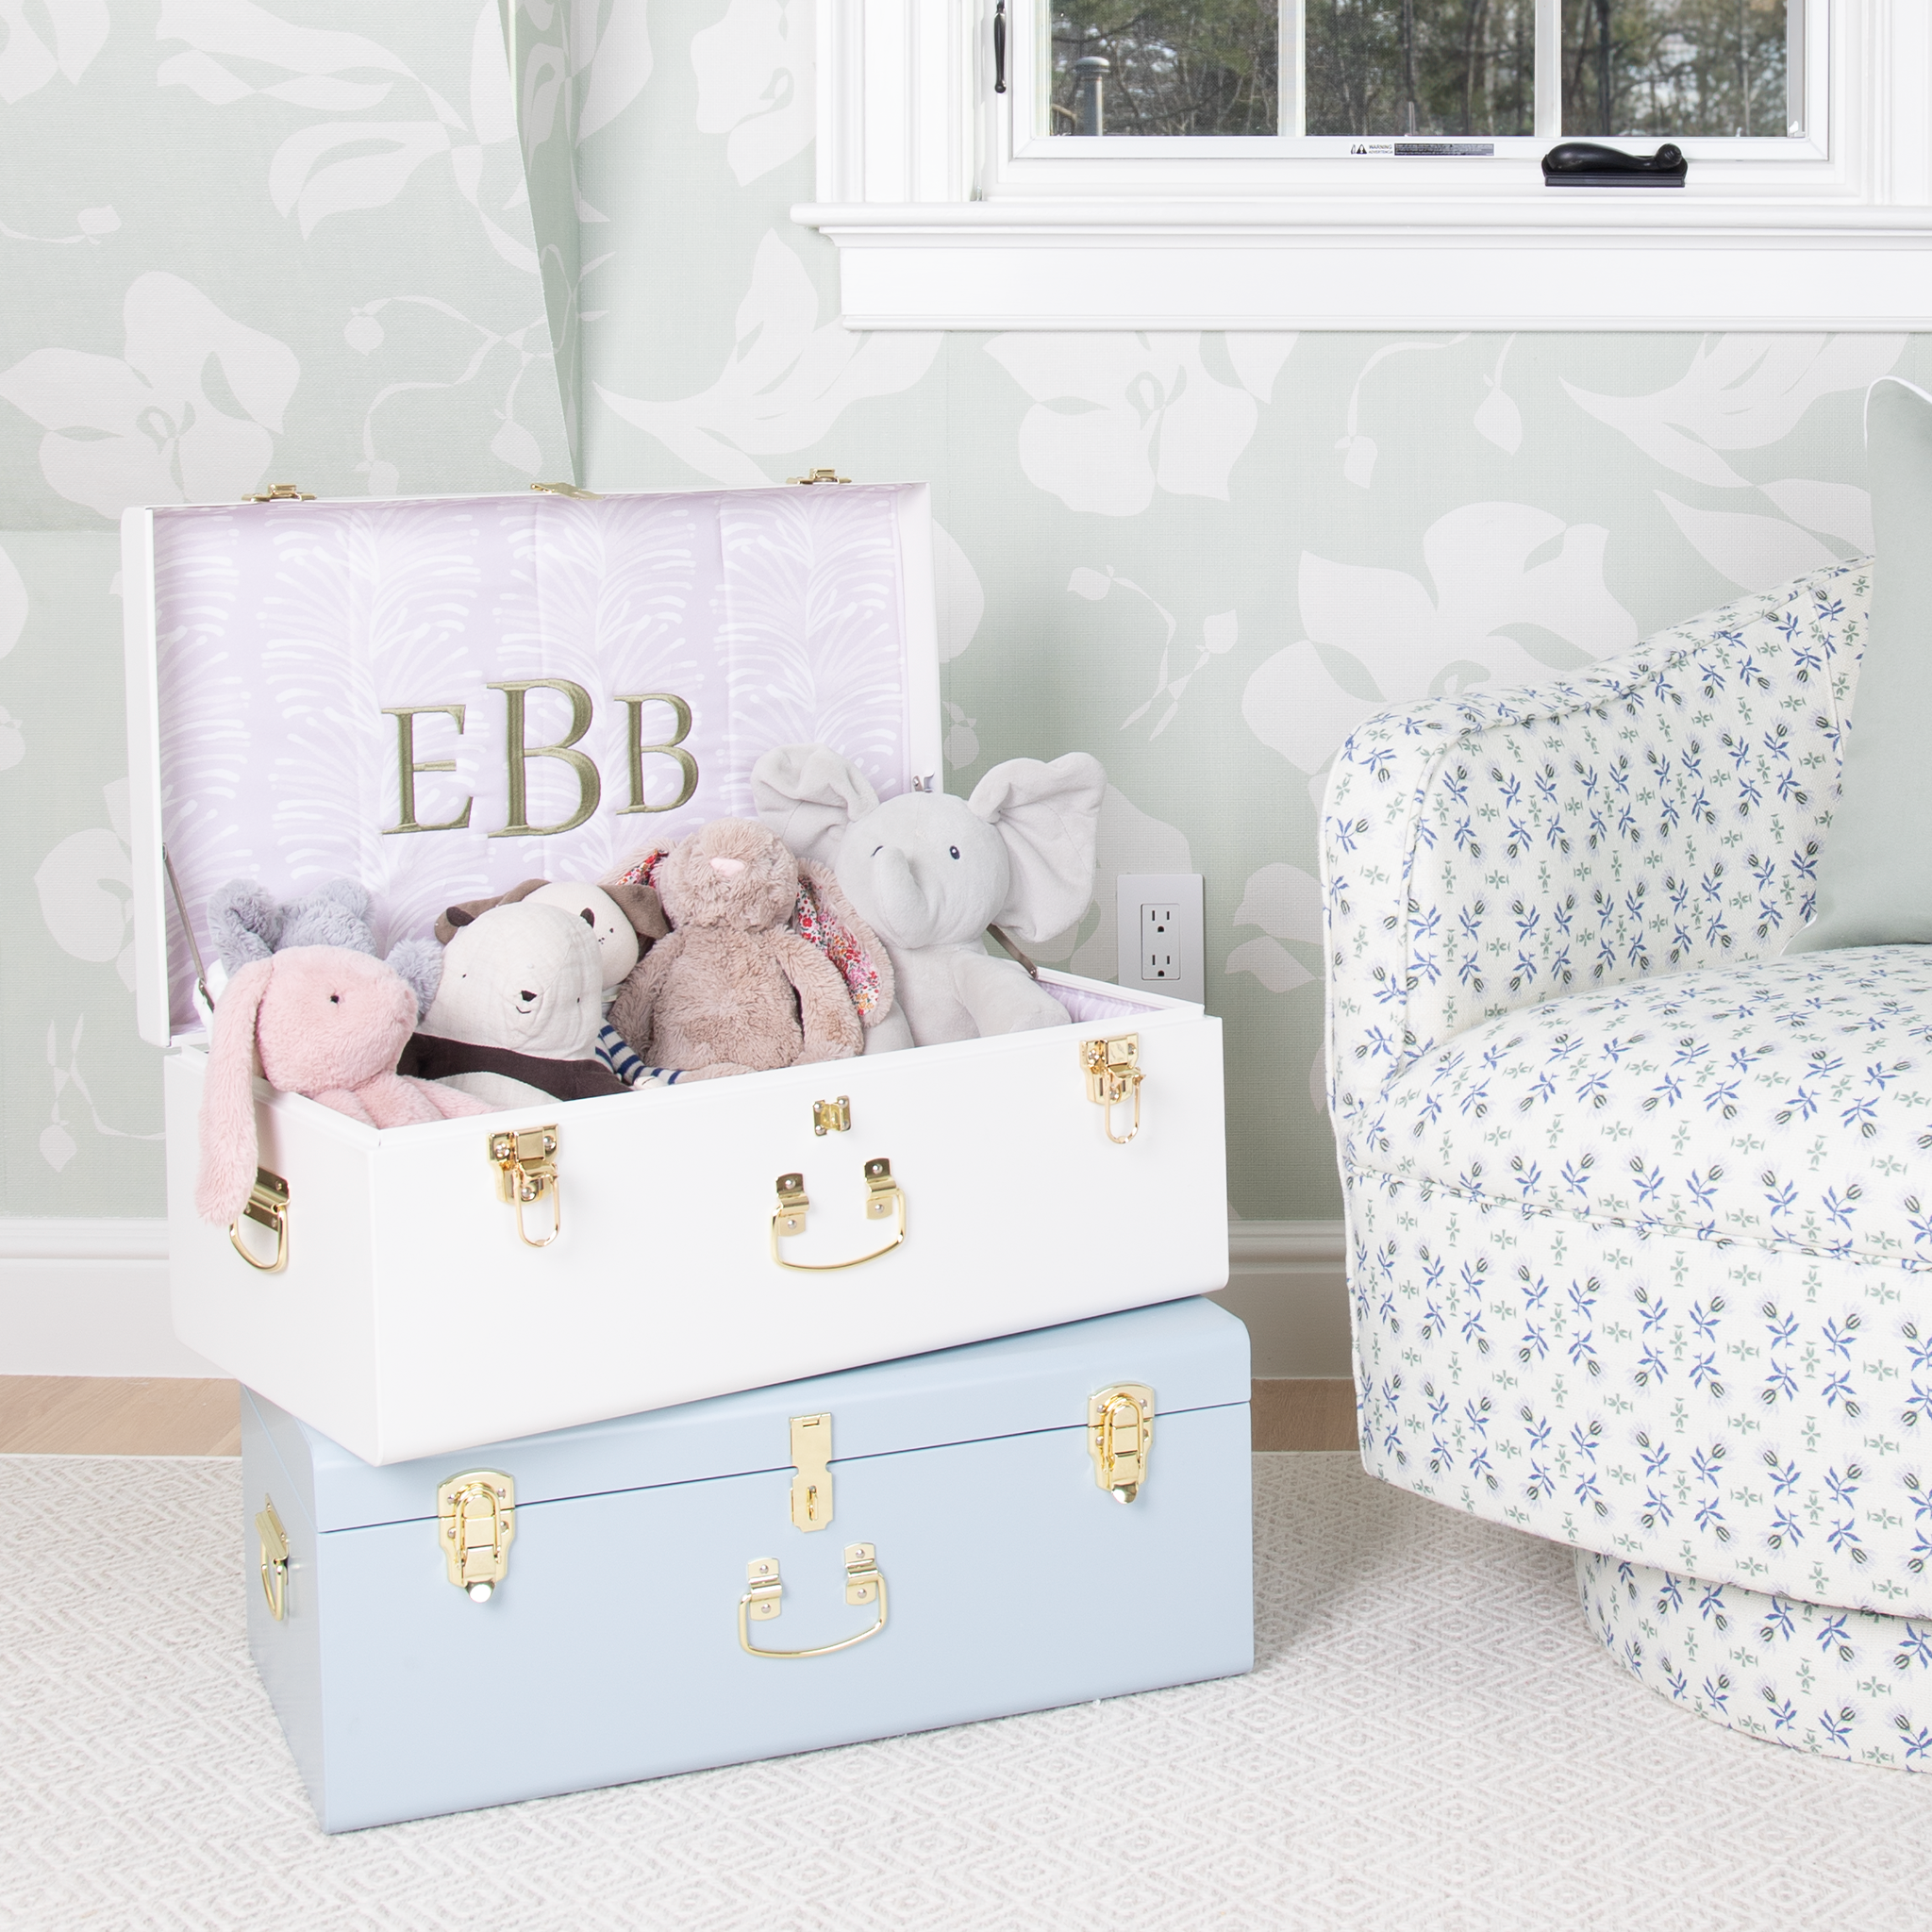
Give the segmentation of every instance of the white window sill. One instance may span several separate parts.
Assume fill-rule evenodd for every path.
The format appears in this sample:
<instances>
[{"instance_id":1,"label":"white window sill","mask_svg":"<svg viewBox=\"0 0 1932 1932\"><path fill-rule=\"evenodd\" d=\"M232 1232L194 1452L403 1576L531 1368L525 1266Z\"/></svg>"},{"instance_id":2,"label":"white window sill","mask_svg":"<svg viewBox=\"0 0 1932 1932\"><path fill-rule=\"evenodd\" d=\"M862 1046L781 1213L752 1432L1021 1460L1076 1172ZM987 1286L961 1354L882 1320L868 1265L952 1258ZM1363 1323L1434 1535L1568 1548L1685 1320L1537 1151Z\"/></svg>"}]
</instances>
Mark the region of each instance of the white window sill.
<instances>
[{"instance_id":1,"label":"white window sill","mask_svg":"<svg viewBox=\"0 0 1932 1932\"><path fill-rule=\"evenodd\" d=\"M1432 328L1932 330L1932 207L1876 208L1785 202L1690 201L1679 191L1539 191L1540 200L1381 202L1366 209L1358 200L932 203L803 205L792 218L825 234L840 249L842 322L853 329Z\"/></svg>"}]
</instances>

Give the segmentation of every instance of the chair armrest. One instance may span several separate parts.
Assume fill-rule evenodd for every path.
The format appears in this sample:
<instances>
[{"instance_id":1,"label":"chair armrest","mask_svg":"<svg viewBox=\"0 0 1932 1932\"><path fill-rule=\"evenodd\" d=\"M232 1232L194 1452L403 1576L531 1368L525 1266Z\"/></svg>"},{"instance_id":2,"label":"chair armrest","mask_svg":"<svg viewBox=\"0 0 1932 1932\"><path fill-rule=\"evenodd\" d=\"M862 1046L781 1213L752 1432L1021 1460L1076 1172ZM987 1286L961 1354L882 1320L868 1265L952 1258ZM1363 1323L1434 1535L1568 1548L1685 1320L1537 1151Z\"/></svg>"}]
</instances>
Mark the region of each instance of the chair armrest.
<instances>
[{"instance_id":1,"label":"chair armrest","mask_svg":"<svg viewBox=\"0 0 1932 1932\"><path fill-rule=\"evenodd\" d=\"M1533 687L1499 688L1383 710L1352 734L1330 771L1321 831L1326 958L1326 1046L1330 1107L1343 1148L1357 1115L1408 1062L1477 1022L1557 996L1663 972L1770 957L1811 916L1816 860L1836 796L1842 730L1865 638L1871 570L1864 558L1811 574L1661 634L1632 653Z\"/></svg>"}]
</instances>

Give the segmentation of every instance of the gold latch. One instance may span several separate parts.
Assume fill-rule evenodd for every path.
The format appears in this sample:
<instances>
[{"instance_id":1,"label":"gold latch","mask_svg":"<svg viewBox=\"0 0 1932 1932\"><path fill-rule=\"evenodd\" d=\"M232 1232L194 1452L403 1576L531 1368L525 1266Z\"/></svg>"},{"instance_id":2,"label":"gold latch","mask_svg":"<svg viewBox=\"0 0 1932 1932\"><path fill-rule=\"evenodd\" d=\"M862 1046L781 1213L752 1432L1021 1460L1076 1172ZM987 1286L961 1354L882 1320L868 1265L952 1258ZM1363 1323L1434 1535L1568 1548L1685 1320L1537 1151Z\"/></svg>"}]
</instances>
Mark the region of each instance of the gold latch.
<instances>
[{"instance_id":1,"label":"gold latch","mask_svg":"<svg viewBox=\"0 0 1932 1932\"><path fill-rule=\"evenodd\" d=\"M1108 1139L1117 1144L1126 1144L1137 1135L1141 1125L1141 1089L1143 1076L1138 1063L1138 1034L1110 1039L1084 1041L1080 1048L1090 1101L1106 1108L1104 1124ZM1125 1135L1116 1134L1113 1125L1113 1108L1131 1097L1132 1124Z\"/></svg>"},{"instance_id":2,"label":"gold latch","mask_svg":"<svg viewBox=\"0 0 1932 1932\"><path fill-rule=\"evenodd\" d=\"M865 1218L870 1221L896 1221L892 1237L875 1249L843 1261L810 1263L789 1260L781 1251L781 1241L806 1232L809 1205L802 1173L779 1174L776 1183L777 1205L771 1221L770 1247L773 1259L782 1267L800 1272L835 1272L878 1258L904 1242L907 1231L907 1207L905 1193L892 1175L889 1158L877 1158L864 1161L863 1170L867 1190Z\"/></svg>"},{"instance_id":3,"label":"gold latch","mask_svg":"<svg viewBox=\"0 0 1932 1932\"><path fill-rule=\"evenodd\" d=\"M532 491L555 494L573 499L590 501L605 500L600 493L590 491L567 481L533 481L529 487Z\"/></svg>"},{"instance_id":4,"label":"gold latch","mask_svg":"<svg viewBox=\"0 0 1932 1932\"><path fill-rule=\"evenodd\" d=\"M747 1588L739 1604L738 1621L741 1647L751 1656L769 1658L794 1659L832 1654L869 1640L885 1628L888 1615L887 1584L877 1564L874 1545L855 1542L844 1549L845 1600L849 1606L877 1605L874 1623L846 1639L815 1647L794 1650L761 1649L751 1643L749 1624L752 1621L768 1622L780 1616L783 1587L779 1563L775 1558L754 1559L747 1565Z\"/></svg>"},{"instance_id":5,"label":"gold latch","mask_svg":"<svg viewBox=\"0 0 1932 1932\"><path fill-rule=\"evenodd\" d=\"M813 1105L814 1134L822 1138L831 1131L842 1132L849 1131L852 1124L849 1096L841 1095L831 1101L815 1101Z\"/></svg>"},{"instance_id":6,"label":"gold latch","mask_svg":"<svg viewBox=\"0 0 1932 1932\"><path fill-rule=\"evenodd\" d=\"M264 1495L264 1509L256 1515L255 1525L259 1542L261 1585L271 1616L278 1623L285 1620L287 1611L287 1586L290 1558L288 1538L270 1496Z\"/></svg>"},{"instance_id":7,"label":"gold latch","mask_svg":"<svg viewBox=\"0 0 1932 1932\"><path fill-rule=\"evenodd\" d=\"M277 483L271 486L266 491L255 493L243 500L255 503L265 503L280 501L315 501L314 493L301 491L298 485L291 483Z\"/></svg>"},{"instance_id":8,"label":"gold latch","mask_svg":"<svg viewBox=\"0 0 1932 1932\"><path fill-rule=\"evenodd\" d=\"M851 478L838 475L831 467L818 467L805 475L787 478L788 483L791 485L808 486L849 483Z\"/></svg>"},{"instance_id":9,"label":"gold latch","mask_svg":"<svg viewBox=\"0 0 1932 1932\"><path fill-rule=\"evenodd\" d=\"M794 1472L791 1491L791 1516L794 1527L807 1533L828 1527L834 1517L834 1485L829 1467L832 1437L832 1418L829 1412L791 1418L790 1425L791 1452Z\"/></svg>"},{"instance_id":10,"label":"gold latch","mask_svg":"<svg viewBox=\"0 0 1932 1932\"><path fill-rule=\"evenodd\" d=\"M515 1208L518 1237L526 1244L539 1249L550 1245L561 1233L560 1179L557 1170L558 1130L555 1124L491 1134L489 1139L489 1158L498 1170L498 1198ZM541 1239L533 1239L525 1226L525 1208L548 1195L552 1227Z\"/></svg>"},{"instance_id":11,"label":"gold latch","mask_svg":"<svg viewBox=\"0 0 1932 1932\"><path fill-rule=\"evenodd\" d=\"M1155 1411L1154 1391L1144 1384L1118 1384L1092 1394L1088 1405L1089 1453L1094 1464L1097 1485L1124 1505L1134 1501L1147 1475Z\"/></svg>"},{"instance_id":12,"label":"gold latch","mask_svg":"<svg viewBox=\"0 0 1932 1932\"><path fill-rule=\"evenodd\" d=\"M291 1191L285 1179L259 1166L248 1198L228 1231L235 1250L252 1267L262 1273L284 1272L289 1258L288 1210ZM243 1218L266 1228L275 1236L275 1248L272 1260L259 1259L242 1240L241 1222Z\"/></svg>"},{"instance_id":13,"label":"gold latch","mask_svg":"<svg viewBox=\"0 0 1932 1932\"><path fill-rule=\"evenodd\" d=\"M475 1470L454 1476L438 1486L437 1504L440 1538L443 1546L448 1580L477 1603L487 1602L507 1574L508 1549L515 1530L515 1488L512 1476L491 1470Z\"/></svg>"}]
</instances>

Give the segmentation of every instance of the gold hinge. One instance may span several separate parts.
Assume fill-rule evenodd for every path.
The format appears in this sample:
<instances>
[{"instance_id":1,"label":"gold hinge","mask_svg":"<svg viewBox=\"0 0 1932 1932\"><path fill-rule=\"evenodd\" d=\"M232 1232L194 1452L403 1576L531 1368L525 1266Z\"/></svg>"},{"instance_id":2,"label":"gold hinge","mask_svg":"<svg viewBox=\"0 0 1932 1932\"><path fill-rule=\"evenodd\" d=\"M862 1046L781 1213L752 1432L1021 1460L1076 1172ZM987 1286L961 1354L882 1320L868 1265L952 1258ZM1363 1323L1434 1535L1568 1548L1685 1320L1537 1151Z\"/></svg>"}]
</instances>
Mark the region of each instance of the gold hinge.
<instances>
[{"instance_id":1,"label":"gold hinge","mask_svg":"<svg viewBox=\"0 0 1932 1932\"><path fill-rule=\"evenodd\" d=\"M827 467L819 467L803 475L790 477L786 480L790 485L808 486L833 484L846 484L852 480L848 477L838 475L834 469Z\"/></svg>"},{"instance_id":2,"label":"gold hinge","mask_svg":"<svg viewBox=\"0 0 1932 1932\"><path fill-rule=\"evenodd\" d=\"M1143 1076L1138 1063L1138 1034L1105 1040L1089 1040L1081 1042L1080 1050L1090 1100L1107 1109L1104 1124L1108 1139L1118 1144L1125 1144L1134 1139L1141 1127L1141 1091ZM1133 1121L1124 1136L1114 1131L1113 1108L1131 1097Z\"/></svg>"},{"instance_id":3,"label":"gold hinge","mask_svg":"<svg viewBox=\"0 0 1932 1932\"><path fill-rule=\"evenodd\" d=\"M476 1603L487 1602L507 1574L508 1550L515 1531L515 1487L513 1477L496 1471L475 1470L454 1476L440 1485L437 1493L439 1533L443 1548L448 1580Z\"/></svg>"},{"instance_id":4,"label":"gold hinge","mask_svg":"<svg viewBox=\"0 0 1932 1932\"><path fill-rule=\"evenodd\" d=\"M600 501L605 499L600 493L590 491L567 481L533 481L528 488L534 491L555 494L573 499L590 501Z\"/></svg>"},{"instance_id":5,"label":"gold hinge","mask_svg":"<svg viewBox=\"0 0 1932 1932\"><path fill-rule=\"evenodd\" d=\"M254 503L265 503L282 501L315 501L314 493L302 491L298 485L291 483L275 483L265 491L255 493L243 500Z\"/></svg>"},{"instance_id":6,"label":"gold hinge","mask_svg":"<svg viewBox=\"0 0 1932 1932\"><path fill-rule=\"evenodd\" d=\"M884 1629L888 1615L887 1582L877 1564L874 1545L855 1542L844 1549L845 1600L849 1606L877 1605L874 1623L853 1635L827 1644L795 1650L762 1649L751 1643L749 1624L752 1621L766 1622L780 1616L783 1587L779 1563L775 1558L753 1559L747 1566L747 1588L739 1603L738 1621L741 1647L751 1656L769 1658L796 1659L831 1654L867 1641Z\"/></svg>"},{"instance_id":7,"label":"gold hinge","mask_svg":"<svg viewBox=\"0 0 1932 1932\"><path fill-rule=\"evenodd\" d=\"M558 1127L552 1124L527 1129L491 1133L488 1143L489 1158L498 1169L498 1200L515 1208L518 1236L527 1245L538 1248L548 1247L561 1232L560 1178L557 1171ZM552 1227L541 1239L534 1239L525 1227L525 1208L548 1195Z\"/></svg>"},{"instance_id":8,"label":"gold hinge","mask_svg":"<svg viewBox=\"0 0 1932 1932\"><path fill-rule=\"evenodd\" d=\"M794 1527L807 1533L828 1527L834 1517L834 1486L829 1467L832 1439L832 1418L829 1412L790 1418L791 1455L795 1471L791 1489L791 1517Z\"/></svg>"},{"instance_id":9,"label":"gold hinge","mask_svg":"<svg viewBox=\"0 0 1932 1932\"><path fill-rule=\"evenodd\" d=\"M271 1497L265 1494L263 1509L254 1519L259 1543L261 1585L271 1616L278 1623L285 1620L288 1607L287 1590L290 1557L288 1539Z\"/></svg>"},{"instance_id":10,"label":"gold hinge","mask_svg":"<svg viewBox=\"0 0 1932 1932\"><path fill-rule=\"evenodd\" d=\"M1094 1464L1096 1484L1124 1505L1134 1501L1147 1476L1155 1411L1154 1391L1144 1384L1119 1384L1106 1388L1091 1396L1088 1407L1089 1453Z\"/></svg>"},{"instance_id":11,"label":"gold hinge","mask_svg":"<svg viewBox=\"0 0 1932 1932\"><path fill-rule=\"evenodd\" d=\"M285 1271L289 1257L289 1236L288 1216L290 1191L287 1180L258 1166L254 1184L236 1222L228 1229L233 1247L250 1266L260 1272L276 1273ZM262 1260L243 1242L241 1233L241 1222L243 1218L266 1228L275 1236L275 1250L272 1260Z\"/></svg>"},{"instance_id":12,"label":"gold hinge","mask_svg":"<svg viewBox=\"0 0 1932 1932\"><path fill-rule=\"evenodd\" d=\"M842 1132L849 1131L852 1124L849 1096L841 1095L831 1101L814 1101L813 1106L814 1134L822 1138L831 1131Z\"/></svg>"}]
</instances>

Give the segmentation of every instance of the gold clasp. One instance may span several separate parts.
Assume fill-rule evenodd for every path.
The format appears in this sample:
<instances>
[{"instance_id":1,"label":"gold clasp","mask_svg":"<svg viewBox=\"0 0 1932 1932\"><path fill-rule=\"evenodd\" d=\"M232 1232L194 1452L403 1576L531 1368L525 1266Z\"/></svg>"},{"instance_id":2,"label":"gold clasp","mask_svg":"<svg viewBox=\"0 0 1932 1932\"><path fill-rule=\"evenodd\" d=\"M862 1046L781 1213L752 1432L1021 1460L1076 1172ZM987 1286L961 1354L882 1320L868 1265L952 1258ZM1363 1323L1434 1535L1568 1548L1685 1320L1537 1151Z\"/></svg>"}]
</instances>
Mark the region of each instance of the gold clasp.
<instances>
[{"instance_id":1,"label":"gold clasp","mask_svg":"<svg viewBox=\"0 0 1932 1932\"><path fill-rule=\"evenodd\" d=\"M783 1586L777 1558L754 1559L747 1567L747 1590L739 1602L738 1619L740 1645L750 1657L789 1659L824 1656L851 1647L878 1634L885 1627L888 1616L887 1584L876 1563L874 1545L856 1542L844 1548L845 1601L854 1607L875 1602L877 1611L872 1625L838 1641L801 1650L761 1649L751 1642L750 1623L774 1620L780 1614Z\"/></svg>"},{"instance_id":2,"label":"gold clasp","mask_svg":"<svg viewBox=\"0 0 1932 1932\"><path fill-rule=\"evenodd\" d=\"M489 1138L489 1158L498 1170L498 1199L515 1208L518 1238L532 1248L545 1248L561 1233L560 1179L557 1170L558 1130L554 1124L526 1129L493 1133ZM532 1238L525 1227L525 1208L548 1195L553 1226L541 1240Z\"/></svg>"},{"instance_id":3,"label":"gold clasp","mask_svg":"<svg viewBox=\"0 0 1932 1932\"><path fill-rule=\"evenodd\" d=\"M805 1233L809 1204L801 1173L781 1174L776 1182L777 1207L772 1218L770 1241L772 1257L779 1266L799 1272L835 1272L878 1258L903 1243L907 1235L907 1213L905 1193L891 1174L890 1159L878 1157L863 1163L867 1192L865 1218L870 1221L896 1220L892 1238L875 1250L842 1261L815 1263L787 1260L780 1248L781 1240Z\"/></svg>"},{"instance_id":4,"label":"gold clasp","mask_svg":"<svg viewBox=\"0 0 1932 1932\"><path fill-rule=\"evenodd\" d=\"M794 1527L808 1533L828 1527L834 1517L835 1494L830 1470L832 1418L829 1412L791 1418L791 1451L794 1471L791 1492L791 1516Z\"/></svg>"},{"instance_id":5,"label":"gold clasp","mask_svg":"<svg viewBox=\"0 0 1932 1932\"><path fill-rule=\"evenodd\" d=\"M443 1546L448 1580L477 1603L487 1602L507 1574L508 1549L515 1531L515 1489L513 1477L497 1471L475 1470L454 1476L439 1486L437 1496L439 1533Z\"/></svg>"},{"instance_id":6,"label":"gold clasp","mask_svg":"<svg viewBox=\"0 0 1932 1932\"><path fill-rule=\"evenodd\" d=\"M570 482L560 481L534 481L528 486L532 491L554 494L576 500L594 501L605 500L601 494L590 491Z\"/></svg>"},{"instance_id":7,"label":"gold clasp","mask_svg":"<svg viewBox=\"0 0 1932 1932\"><path fill-rule=\"evenodd\" d=\"M788 484L808 486L849 483L851 478L838 475L831 467L818 467L804 475L788 478Z\"/></svg>"},{"instance_id":8,"label":"gold clasp","mask_svg":"<svg viewBox=\"0 0 1932 1932\"><path fill-rule=\"evenodd\" d=\"M813 1105L814 1134L824 1138L829 1131L849 1132L852 1124L849 1096L841 1095L831 1101L815 1101Z\"/></svg>"},{"instance_id":9,"label":"gold clasp","mask_svg":"<svg viewBox=\"0 0 1932 1932\"><path fill-rule=\"evenodd\" d=\"M245 501L262 504L280 501L315 501L314 493L301 491L298 485L291 483L278 483L271 486L268 491L252 494Z\"/></svg>"},{"instance_id":10,"label":"gold clasp","mask_svg":"<svg viewBox=\"0 0 1932 1932\"><path fill-rule=\"evenodd\" d=\"M1081 1042L1082 1062L1087 1077L1089 1099L1106 1109L1104 1124L1108 1139L1116 1144L1125 1144L1134 1139L1141 1128L1141 1090L1143 1076L1138 1063L1138 1034L1108 1040L1091 1040ZM1130 1098L1133 1106L1132 1124L1124 1136L1113 1131L1113 1108Z\"/></svg>"},{"instance_id":11,"label":"gold clasp","mask_svg":"<svg viewBox=\"0 0 1932 1932\"><path fill-rule=\"evenodd\" d=\"M289 1258L288 1210L291 1191L285 1179L258 1166L248 1199L228 1230L234 1250L254 1269L270 1274L284 1272ZM265 1262L251 1252L241 1237L241 1221L244 1218L270 1230L276 1237L274 1258Z\"/></svg>"},{"instance_id":12,"label":"gold clasp","mask_svg":"<svg viewBox=\"0 0 1932 1932\"><path fill-rule=\"evenodd\" d=\"M1118 1384L1092 1394L1088 1405L1089 1453L1094 1464L1097 1485L1124 1505L1134 1501L1147 1475L1155 1412L1154 1391L1144 1384Z\"/></svg>"},{"instance_id":13,"label":"gold clasp","mask_svg":"<svg viewBox=\"0 0 1932 1932\"><path fill-rule=\"evenodd\" d=\"M256 1515L255 1524L259 1542L261 1585L271 1616L278 1623L285 1621L287 1610L287 1585L290 1558L288 1538L270 1496L264 1495L264 1509Z\"/></svg>"}]
</instances>

